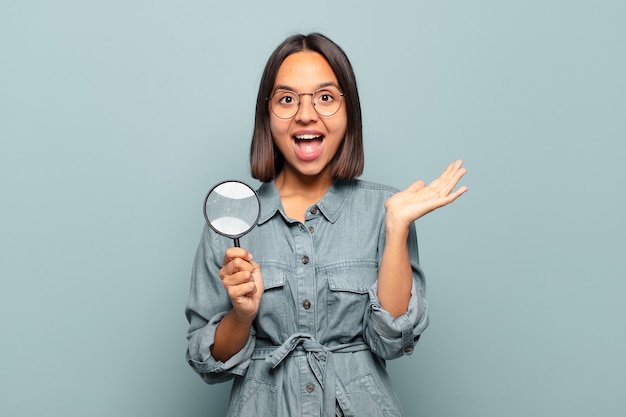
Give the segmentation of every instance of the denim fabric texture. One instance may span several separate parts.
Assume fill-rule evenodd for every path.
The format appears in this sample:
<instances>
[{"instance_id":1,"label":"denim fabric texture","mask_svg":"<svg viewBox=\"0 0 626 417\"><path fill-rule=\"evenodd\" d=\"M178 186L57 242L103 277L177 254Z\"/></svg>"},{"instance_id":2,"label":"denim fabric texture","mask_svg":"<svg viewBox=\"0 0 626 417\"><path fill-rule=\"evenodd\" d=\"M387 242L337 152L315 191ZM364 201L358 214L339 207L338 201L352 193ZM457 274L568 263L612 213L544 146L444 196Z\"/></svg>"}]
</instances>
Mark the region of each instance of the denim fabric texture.
<instances>
[{"instance_id":1,"label":"denim fabric texture","mask_svg":"<svg viewBox=\"0 0 626 417\"><path fill-rule=\"evenodd\" d=\"M385 368L385 361L412 353L415 344L428 324L428 308L424 297L425 285L424 276L419 266L415 226L411 225L408 241L413 277L412 292L407 313L395 319L382 308L377 297L377 276L385 241L385 201L396 192L394 188L359 180L337 180L318 203L307 209L305 222L290 219L285 214L274 182L262 184L258 191L261 202L260 224L241 239L241 246L251 252L262 269L265 291L247 343L242 350L225 362L215 361L210 352L217 325L232 306L218 274L225 250L234 243L205 226L195 258L186 313L189 323L187 361L206 383L216 383L234 378L228 413L229 417L357 416L362 417L403 416L402 409Z\"/></svg>"}]
</instances>

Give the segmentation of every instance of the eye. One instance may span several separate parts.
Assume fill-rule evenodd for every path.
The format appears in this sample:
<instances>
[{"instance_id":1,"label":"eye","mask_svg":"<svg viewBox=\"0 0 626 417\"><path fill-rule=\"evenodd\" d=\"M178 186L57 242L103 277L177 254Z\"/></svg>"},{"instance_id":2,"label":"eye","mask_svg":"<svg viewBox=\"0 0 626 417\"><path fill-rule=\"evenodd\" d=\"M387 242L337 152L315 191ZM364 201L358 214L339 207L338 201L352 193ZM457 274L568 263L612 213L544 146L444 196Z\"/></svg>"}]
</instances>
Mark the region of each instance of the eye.
<instances>
[{"instance_id":1,"label":"eye","mask_svg":"<svg viewBox=\"0 0 626 417\"><path fill-rule=\"evenodd\" d=\"M323 92L318 92L318 98L319 102L325 103L329 103L335 100L333 93L328 91L321 91Z\"/></svg>"},{"instance_id":2,"label":"eye","mask_svg":"<svg viewBox=\"0 0 626 417\"><path fill-rule=\"evenodd\" d=\"M274 96L274 100L279 104L287 106L297 103L297 97L294 92L277 91Z\"/></svg>"}]
</instances>

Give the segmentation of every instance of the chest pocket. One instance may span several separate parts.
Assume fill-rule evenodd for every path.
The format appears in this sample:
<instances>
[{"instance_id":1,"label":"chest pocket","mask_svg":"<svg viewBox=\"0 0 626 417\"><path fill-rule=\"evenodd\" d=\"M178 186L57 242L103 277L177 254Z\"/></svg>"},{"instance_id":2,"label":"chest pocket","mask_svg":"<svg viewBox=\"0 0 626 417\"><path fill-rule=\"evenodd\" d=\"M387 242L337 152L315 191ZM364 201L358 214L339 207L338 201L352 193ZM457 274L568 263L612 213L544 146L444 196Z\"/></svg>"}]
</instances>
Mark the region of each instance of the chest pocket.
<instances>
[{"instance_id":1,"label":"chest pocket","mask_svg":"<svg viewBox=\"0 0 626 417\"><path fill-rule=\"evenodd\" d=\"M338 330L349 338L360 332L363 318L369 303L369 291L376 282L378 274L377 262L368 261L350 261L327 269L327 274L329 291L327 301L329 328Z\"/></svg>"},{"instance_id":2,"label":"chest pocket","mask_svg":"<svg viewBox=\"0 0 626 417\"><path fill-rule=\"evenodd\" d=\"M272 264L260 264L262 275L263 273L264 290L256 320L257 336L268 339L275 343L287 337L287 305L288 289L286 286L286 278L288 274L287 268L283 265L271 263Z\"/></svg>"}]
</instances>

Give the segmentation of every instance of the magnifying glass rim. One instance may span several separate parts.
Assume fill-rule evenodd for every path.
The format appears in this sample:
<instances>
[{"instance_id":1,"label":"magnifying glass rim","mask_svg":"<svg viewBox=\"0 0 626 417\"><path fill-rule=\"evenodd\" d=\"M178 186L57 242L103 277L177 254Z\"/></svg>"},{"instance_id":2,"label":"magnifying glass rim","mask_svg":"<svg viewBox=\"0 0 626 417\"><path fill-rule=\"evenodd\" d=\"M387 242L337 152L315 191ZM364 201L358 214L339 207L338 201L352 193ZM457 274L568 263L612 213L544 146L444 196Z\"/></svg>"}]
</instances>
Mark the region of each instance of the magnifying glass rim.
<instances>
[{"instance_id":1,"label":"magnifying glass rim","mask_svg":"<svg viewBox=\"0 0 626 417\"><path fill-rule=\"evenodd\" d=\"M214 185L207 193L204 200L203 208L203 212L207 225L213 230L217 233L223 236L233 239L238 239L252 230L258 223L260 217L261 211L261 206L260 199L257 192L248 184L240 180L224 180ZM225 233L216 229L211 223L208 217L206 208L208 199L211 193L218 187L226 183L239 183L243 185L252 191L256 199L258 206L258 212L256 218L249 228L242 232L238 234L231 234Z\"/></svg>"}]
</instances>

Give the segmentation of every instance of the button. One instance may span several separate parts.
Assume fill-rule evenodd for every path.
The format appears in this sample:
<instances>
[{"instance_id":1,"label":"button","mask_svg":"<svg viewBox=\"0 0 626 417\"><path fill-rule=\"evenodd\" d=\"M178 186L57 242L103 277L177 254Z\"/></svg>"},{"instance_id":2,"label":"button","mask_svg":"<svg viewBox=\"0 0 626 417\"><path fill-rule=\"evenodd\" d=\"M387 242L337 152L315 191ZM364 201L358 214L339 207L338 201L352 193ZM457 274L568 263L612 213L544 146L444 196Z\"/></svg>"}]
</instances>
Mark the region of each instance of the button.
<instances>
[{"instance_id":1,"label":"button","mask_svg":"<svg viewBox=\"0 0 626 417\"><path fill-rule=\"evenodd\" d=\"M305 388L308 393L312 393L313 392L315 388L314 384L310 383L308 383Z\"/></svg>"},{"instance_id":2,"label":"button","mask_svg":"<svg viewBox=\"0 0 626 417\"><path fill-rule=\"evenodd\" d=\"M315 229L313 226L309 226L308 229L308 230L310 233L314 233Z\"/></svg>"},{"instance_id":3,"label":"button","mask_svg":"<svg viewBox=\"0 0 626 417\"><path fill-rule=\"evenodd\" d=\"M309 212L312 214L317 214L318 210L319 209L315 206L311 206L313 207L310 207Z\"/></svg>"},{"instance_id":4,"label":"button","mask_svg":"<svg viewBox=\"0 0 626 417\"><path fill-rule=\"evenodd\" d=\"M309 257L305 255L301 258L301 262L306 265L307 264L309 263Z\"/></svg>"},{"instance_id":5,"label":"button","mask_svg":"<svg viewBox=\"0 0 626 417\"><path fill-rule=\"evenodd\" d=\"M305 300L303 303L303 307L305 310L309 310L311 306L311 302L309 300Z\"/></svg>"},{"instance_id":6,"label":"button","mask_svg":"<svg viewBox=\"0 0 626 417\"><path fill-rule=\"evenodd\" d=\"M411 345L406 345L404 348L404 352L408 354L413 352L414 347Z\"/></svg>"}]
</instances>

